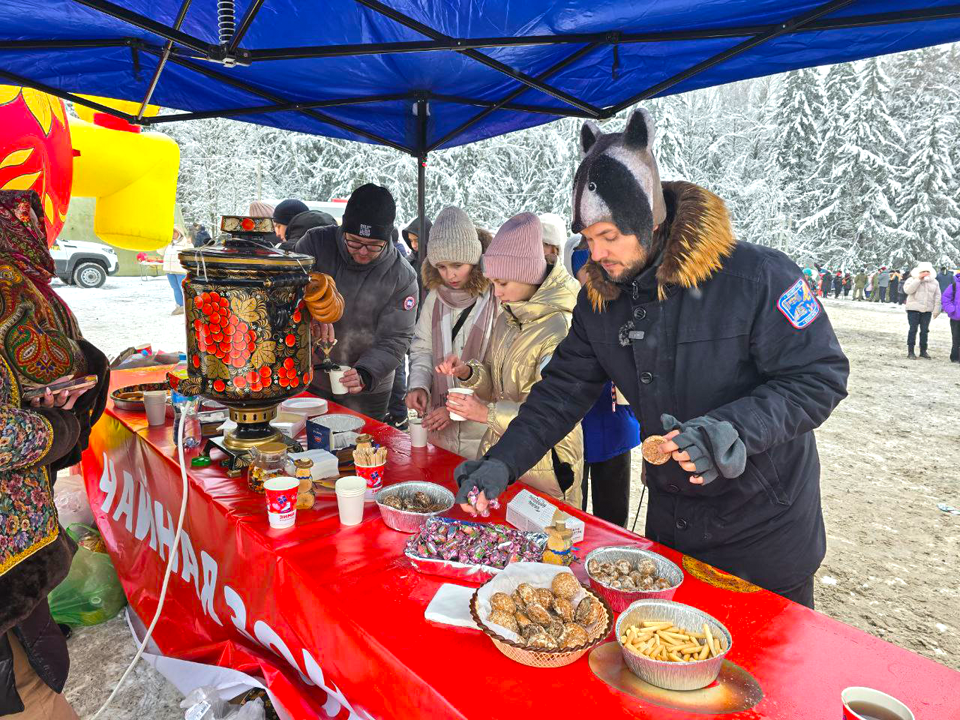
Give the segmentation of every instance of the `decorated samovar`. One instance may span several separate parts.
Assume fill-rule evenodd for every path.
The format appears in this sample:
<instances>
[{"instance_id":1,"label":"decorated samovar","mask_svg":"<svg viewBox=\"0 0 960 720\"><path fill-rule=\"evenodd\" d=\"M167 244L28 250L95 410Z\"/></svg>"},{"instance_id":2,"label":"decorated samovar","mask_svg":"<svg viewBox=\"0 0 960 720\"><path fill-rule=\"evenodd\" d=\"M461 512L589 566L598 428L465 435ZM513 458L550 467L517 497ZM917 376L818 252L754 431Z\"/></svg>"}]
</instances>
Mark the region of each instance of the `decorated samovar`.
<instances>
[{"instance_id":1,"label":"decorated samovar","mask_svg":"<svg viewBox=\"0 0 960 720\"><path fill-rule=\"evenodd\" d=\"M179 394L202 396L225 405L237 428L225 434L220 447L230 456L228 465L233 471L247 465L249 448L285 439L270 423L276 416L279 403L306 390L312 379L311 317L319 322L335 322L343 315L343 302L331 277L312 271L314 257L277 250L265 239L274 233L272 219L223 215L220 228L227 235L213 245L180 251L179 260L187 272L183 285L187 344L187 379L169 378Z\"/></svg>"}]
</instances>

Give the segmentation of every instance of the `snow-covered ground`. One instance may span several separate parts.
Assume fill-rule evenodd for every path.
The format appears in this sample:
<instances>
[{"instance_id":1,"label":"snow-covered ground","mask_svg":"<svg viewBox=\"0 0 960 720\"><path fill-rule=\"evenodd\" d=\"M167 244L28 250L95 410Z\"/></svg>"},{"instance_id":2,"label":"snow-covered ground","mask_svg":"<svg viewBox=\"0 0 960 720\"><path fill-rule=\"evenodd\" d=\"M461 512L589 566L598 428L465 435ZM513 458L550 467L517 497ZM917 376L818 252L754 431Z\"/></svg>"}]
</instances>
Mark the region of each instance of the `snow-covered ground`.
<instances>
[{"instance_id":1,"label":"snow-covered ground","mask_svg":"<svg viewBox=\"0 0 960 720\"><path fill-rule=\"evenodd\" d=\"M960 397L960 365L947 362L950 332L944 316L931 324L930 360L906 360L906 318L902 307L828 299L825 306L852 366L848 396L817 434L823 469L821 482L829 550L817 578L816 601L820 612L960 670L960 517L939 511L938 501L960 508L960 444L957 431L957 402ZM76 314L85 336L112 356L130 345L151 342L155 349L176 350L184 348L184 318L170 315L174 302L165 277L140 282L139 278L110 278L99 291L56 286ZM83 717L90 717L116 681L134 647L121 619L82 631L69 643L74 666L66 692ZM113 720L174 720L183 716L176 706L177 693L143 665L110 716ZM632 519L640 495L639 468L635 461Z\"/></svg>"}]
</instances>

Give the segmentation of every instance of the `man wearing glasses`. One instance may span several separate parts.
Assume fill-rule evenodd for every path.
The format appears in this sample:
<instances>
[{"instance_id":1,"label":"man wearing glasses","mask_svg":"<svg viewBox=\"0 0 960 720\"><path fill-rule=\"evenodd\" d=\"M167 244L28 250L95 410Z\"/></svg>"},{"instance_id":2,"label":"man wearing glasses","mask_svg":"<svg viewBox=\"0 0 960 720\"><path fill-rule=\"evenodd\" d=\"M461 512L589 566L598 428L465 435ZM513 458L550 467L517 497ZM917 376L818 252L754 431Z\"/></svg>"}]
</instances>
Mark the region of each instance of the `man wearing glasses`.
<instances>
[{"instance_id":1,"label":"man wearing glasses","mask_svg":"<svg viewBox=\"0 0 960 720\"><path fill-rule=\"evenodd\" d=\"M349 394L332 395L329 374L318 367L324 356L318 352L314 356L315 374L310 389L314 393L378 420L385 417L396 370L405 357L414 334L418 294L416 274L390 240L394 226L396 207L394 199L386 188L368 183L355 190L348 201L341 225L310 229L298 242L295 251L313 256L317 260L314 269L332 276L345 303L344 316L334 324L314 324L314 340L337 341L329 357L336 363L349 369L342 381Z\"/></svg>"}]
</instances>

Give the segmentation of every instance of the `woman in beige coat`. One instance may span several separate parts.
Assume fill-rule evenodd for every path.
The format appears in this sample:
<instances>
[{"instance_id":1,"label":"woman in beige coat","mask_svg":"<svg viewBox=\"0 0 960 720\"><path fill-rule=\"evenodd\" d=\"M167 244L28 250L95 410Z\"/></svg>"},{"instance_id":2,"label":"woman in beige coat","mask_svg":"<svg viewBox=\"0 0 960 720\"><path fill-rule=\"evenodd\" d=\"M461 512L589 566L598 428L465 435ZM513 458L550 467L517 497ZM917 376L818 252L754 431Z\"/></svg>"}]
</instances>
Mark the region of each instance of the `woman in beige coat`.
<instances>
[{"instance_id":1,"label":"woman in beige coat","mask_svg":"<svg viewBox=\"0 0 960 720\"><path fill-rule=\"evenodd\" d=\"M424 288L428 293L422 307L410 353L410 372L405 406L418 412L431 443L468 459L476 459L481 440L487 429L486 422L453 422L445 405L447 395L453 383L451 377L436 372L435 368L449 355L454 354L466 361L483 359L487 351L499 306L489 282L484 276L479 264L483 248L477 230L465 212L455 207L448 207L439 214L431 229L426 258L421 267Z\"/></svg>"},{"instance_id":2,"label":"woman in beige coat","mask_svg":"<svg viewBox=\"0 0 960 720\"><path fill-rule=\"evenodd\" d=\"M931 359L927 352L928 342L928 332L930 321L941 312L941 291L932 264L928 262L921 262L910 274L903 287L906 298L905 305L908 317L909 327L907 342L908 346L908 358L917 359L914 350L917 332L919 327L920 358Z\"/></svg>"},{"instance_id":3,"label":"woman in beige coat","mask_svg":"<svg viewBox=\"0 0 960 720\"><path fill-rule=\"evenodd\" d=\"M483 258L484 273L493 283L501 308L485 360L463 363L457 356L450 356L437 369L460 379L462 386L475 390L474 396L451 393L447 402L448 409L472 421L485 423L487 427L477 457L482 457L498 440L511 422L569 329L580 286L559 262L548 266L543 254L541 223L535 214L523 213L512 218L500 229ZM575 505L580 502L583 449L582 429L578 425L520 480L539 490Z\"/></svg>"}]
</instances>

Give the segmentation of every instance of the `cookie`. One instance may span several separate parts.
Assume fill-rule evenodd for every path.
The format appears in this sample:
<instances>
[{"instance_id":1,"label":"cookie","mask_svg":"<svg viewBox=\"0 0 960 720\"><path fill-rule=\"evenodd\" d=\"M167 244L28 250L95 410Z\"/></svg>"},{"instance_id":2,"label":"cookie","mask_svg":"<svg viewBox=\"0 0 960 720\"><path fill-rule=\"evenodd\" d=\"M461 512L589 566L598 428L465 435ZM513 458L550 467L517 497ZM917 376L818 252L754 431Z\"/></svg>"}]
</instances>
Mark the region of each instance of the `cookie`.
<instances>
[{"instance_id":1,"label":"cookie","mask_svg":"<svg viewBox=\"0 0 960 720\"><path fill-rule=\"evenodd\" d=\"M671 453L665 453L660 451L660 445L666 441L665 437L658 435L651 435L644 439L641 445L641 454L646 461L653 465L662 465L671 459Z\"/></svg>"}]
</instances>

